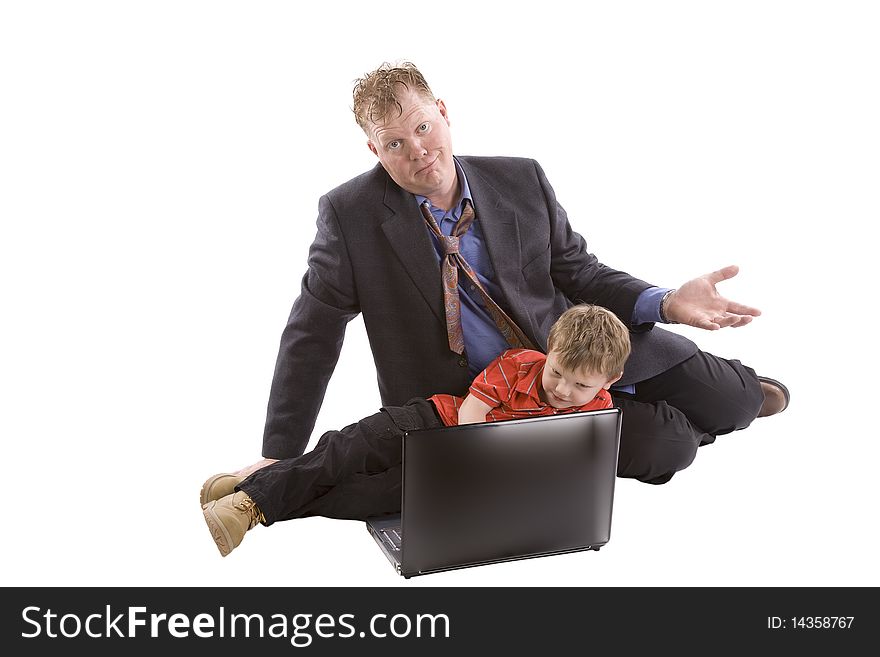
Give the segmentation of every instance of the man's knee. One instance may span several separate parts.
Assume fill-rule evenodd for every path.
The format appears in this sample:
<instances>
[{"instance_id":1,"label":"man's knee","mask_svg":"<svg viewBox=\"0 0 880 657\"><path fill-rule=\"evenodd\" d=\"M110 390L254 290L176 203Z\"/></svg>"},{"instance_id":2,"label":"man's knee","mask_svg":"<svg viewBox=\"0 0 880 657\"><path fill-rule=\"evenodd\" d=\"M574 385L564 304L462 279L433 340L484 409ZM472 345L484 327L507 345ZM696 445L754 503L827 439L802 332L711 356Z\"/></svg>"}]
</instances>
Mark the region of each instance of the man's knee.
<instances>
[{"instance_id":1,"label":"man's knee","mask_svg":"<svg viewBox=\"0 0 880 657\"><path fill-rule=\"evenodd\" d=\"M668 482L675 473L685 469L692 463L696 455L698 445L688 442L666 442L658 440L641 446L637 451L629 454L629 458L625 461L621 458L618 463L618 477L633 478L646 483L661 484Z\"/></svg>"},{"instance_id":2,"label":"man's knee","mask_svg":"<svg viewBox=\"0 0 880 657\"><path fill-rule=\"evenodd\" d=\"M693 461L699 446L707 436L693 426L681 412L663 402L652 404L641 404L629 405L624 409L618 465L618 476L655 484L667 483L675 473L688 467Z\"/></svg>"}]
</instances>

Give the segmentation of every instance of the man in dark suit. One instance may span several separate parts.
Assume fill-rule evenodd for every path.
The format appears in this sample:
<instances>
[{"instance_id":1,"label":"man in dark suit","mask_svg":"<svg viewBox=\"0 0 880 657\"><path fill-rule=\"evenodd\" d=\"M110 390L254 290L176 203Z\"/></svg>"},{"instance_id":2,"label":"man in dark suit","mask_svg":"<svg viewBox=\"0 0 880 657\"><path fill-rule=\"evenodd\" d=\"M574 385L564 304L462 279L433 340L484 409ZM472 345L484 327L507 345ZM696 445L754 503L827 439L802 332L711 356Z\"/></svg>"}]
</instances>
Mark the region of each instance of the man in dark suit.
<instances>
[{"instance_id":1,"label":"man in dark suit","mask_svg":"<svg viewBox=\"0 0 880 657\"><path fill-rule=\"evenodd\" d=\"M547 333L554 320L570 305L584 301L611 309L631 329L633 351L612 398L624 411L618 475L661 484L691 463L698 447L788 406L788 390L779 382L759 377L748 367L704 353L689 339L653 326L657 321L678 322L710 330L746 325L759 311L718 295L715 284L738 273L732 266L690 281L676 289L660 288L601 264L570 224L540 166L532 160L502 157L453 157L446 105L435 98L419 71L412 64L384 65L358 82L354 95L354 113L379 161L376 167L329 192L320 200L317 235L310 249L307 272L283 333L269 401L263 446L264 460L237 473L241 476L276 459L298 456L305 449L341 349L347 322L362 312L376 367L382 404L391 405L441 392L464 394L474 374L511 344L488 304L469 278L460 275L453 312L445 302L440 260L446 255L438 237L429 230L432 217L443 234L452 234L468 203L477 217L455 248L469 264L487 293L532 346L545 351ZM364 473L363 488L352 485L351 496L388 486L400 473ZM464 349L454 349L450 321L461 329Z\"/></svg>"}]
</instances>

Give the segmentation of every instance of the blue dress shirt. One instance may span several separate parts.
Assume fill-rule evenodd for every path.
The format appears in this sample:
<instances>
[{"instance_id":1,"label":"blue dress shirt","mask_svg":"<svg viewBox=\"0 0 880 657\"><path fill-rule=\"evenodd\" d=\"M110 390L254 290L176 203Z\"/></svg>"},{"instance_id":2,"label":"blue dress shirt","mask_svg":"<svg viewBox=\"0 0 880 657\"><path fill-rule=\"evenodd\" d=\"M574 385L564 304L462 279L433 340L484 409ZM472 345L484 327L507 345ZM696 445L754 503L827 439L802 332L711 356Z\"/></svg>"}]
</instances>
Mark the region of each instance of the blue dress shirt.
<instances>
[{"instance_id":1,"label":"blue dress shirt","mask_svg":"<svg viewBox=\"0 0 880 657\"><path fill-rule=\"evenodd\" d=\"M502 307L506 306L504 295L496 280L494 269L491 263L480 226L479 211L471 196L467 179L460 165L455 161L456 170L461 186L461 196L451 209L445 210L433 206L425 196L414 195L419 205L427 201L431 212L443 234L450 235L461 216L464 199L470 200L476 213L476 218L470 230L460 238L460 253L472 268L492 299ZM459 291L463 337L471 375L476 376L509 346L498 329L492 316L486 311L480 294L466 277L459 274ZM632 320L633 324L660 322L660 301L669 288L652 287L641 293L635 304ZM442 247L435 235L431 234L439 262L443 256ZM634 385L614 386L613 390L634 393Z\"/></svg>"}]
</instances>

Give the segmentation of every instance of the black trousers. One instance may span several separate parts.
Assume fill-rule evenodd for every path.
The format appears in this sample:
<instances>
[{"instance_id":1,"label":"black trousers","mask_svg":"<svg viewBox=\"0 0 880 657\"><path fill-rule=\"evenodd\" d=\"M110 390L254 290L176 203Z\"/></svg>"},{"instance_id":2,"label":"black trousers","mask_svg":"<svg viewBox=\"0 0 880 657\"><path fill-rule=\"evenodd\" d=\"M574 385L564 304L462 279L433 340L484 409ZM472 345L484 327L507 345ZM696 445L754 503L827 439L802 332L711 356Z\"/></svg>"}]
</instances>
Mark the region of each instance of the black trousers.
<instances>
[{"instance_id":1,"label":"black trousers","mask_svg":"<svg viewBox=\"0 0 880 657\"><path fill-rule=\"evenodd\" d=\"M389 407L344 429L323 434L315 449L295 458L282 460L253 473L238 486L255 500L270 524L278 520L319 515L333 518L360 519L401 510L401 445L404 430L442 426L432 403L418 398L401 407ZM623 412L617 475L654 484L667 483L674 474L692 464L699 446L712 443L716 437L748 426L756 418L764 399L755 371L736 360L725 360L700 351L691 358L652 379L638 383L634 395L616 392L611 396Z\"/></svg>"},{"instance_id":2,"label":"black trousers","mask_svg":"<svg viewBox=\"0 0 880 657\"><path fill-rule=\"evenodd\" d=\"M298 457L282 460L256 471L240 483L237 489L243 490L256 502L266 519L266 526L280 520L318 515L346 519L360 519L399 511L401 500L401 479L402 439L405 431L443 426L432 402L425 399L413 399L401 407L388 407L340 430L327 432L320 439L314 449Z\"/></svg>"},{"instance_id":3,"label":"black trousers","mask_svg":"<svg viewBox=\"0 0 880 657\"><path fill-rule=\"evenodd\" d=\"M704 352L700 352L660 375L636 384L634 395L612 391L613 402L622 409L622 424L617 476L634 478L647 483L658 484L667 483L675 473L688 467L694 459L698 447L715 442L715 437L746 428L757 416L765 399L755 371L736 360L726 360Z\"/></svg>"}]
</instances>

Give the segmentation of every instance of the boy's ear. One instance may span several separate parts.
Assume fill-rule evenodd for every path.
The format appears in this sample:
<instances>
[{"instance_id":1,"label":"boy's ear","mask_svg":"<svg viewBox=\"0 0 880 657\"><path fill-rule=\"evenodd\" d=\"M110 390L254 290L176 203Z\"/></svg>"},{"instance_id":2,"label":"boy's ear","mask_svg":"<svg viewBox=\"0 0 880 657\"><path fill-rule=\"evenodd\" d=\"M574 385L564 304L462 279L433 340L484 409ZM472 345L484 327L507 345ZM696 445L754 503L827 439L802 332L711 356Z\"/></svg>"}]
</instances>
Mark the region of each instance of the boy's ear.
<instances>
[{"instance_id":1,"label":"boy's ear","mask_svg":"<svg viewBox=\"0 0 880 657\"><path fill-rule=\"evenodd\" d=\"M608 382L604 385L602 387L607 390L608 389L615 383L621 379L623 375L623 371L621 371L617 376L607 381Z\"/></svg>"}]
</instances>

